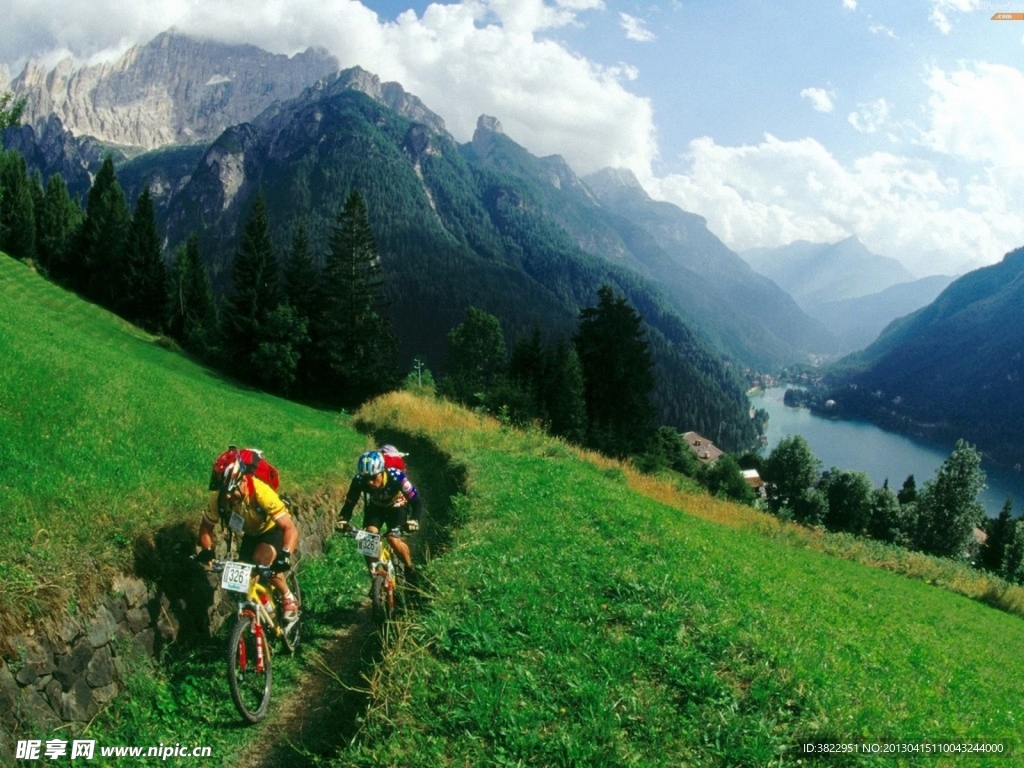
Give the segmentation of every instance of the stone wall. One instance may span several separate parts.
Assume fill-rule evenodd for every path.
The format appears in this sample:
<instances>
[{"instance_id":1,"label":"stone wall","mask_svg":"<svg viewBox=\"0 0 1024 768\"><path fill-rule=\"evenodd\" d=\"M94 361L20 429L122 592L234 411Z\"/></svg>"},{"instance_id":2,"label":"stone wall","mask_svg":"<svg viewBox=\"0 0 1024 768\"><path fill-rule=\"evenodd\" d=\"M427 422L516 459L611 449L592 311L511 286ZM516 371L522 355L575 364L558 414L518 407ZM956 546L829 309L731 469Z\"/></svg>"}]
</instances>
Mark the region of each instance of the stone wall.
<instances>
[{"instance_id":1,"label":"stone wall","mask_svg":"<svg viewBox=\"0 0 1024 768\"><path fill-rule=\"evenodd\" d=\"M116 695L133 659L155 657L171 643L187 643L209 637L235 609L235 602L216 588L216 578L202 571L187 558L197 547L195 530L188 525L181 524L159 530L135 543L135 574L118 576L109 591L87 616L62 618L49 633L32 631L10 639L17 657L0 660L0 764L13 764L16 735L39 738L62 728L87 723ZM307 497L295 497L290 501L301 528L301 557L320 555L340 504L338 493L324 492ZM226 554L224 535L218 539L218 556Z\"/></svg>"}]
</instances>

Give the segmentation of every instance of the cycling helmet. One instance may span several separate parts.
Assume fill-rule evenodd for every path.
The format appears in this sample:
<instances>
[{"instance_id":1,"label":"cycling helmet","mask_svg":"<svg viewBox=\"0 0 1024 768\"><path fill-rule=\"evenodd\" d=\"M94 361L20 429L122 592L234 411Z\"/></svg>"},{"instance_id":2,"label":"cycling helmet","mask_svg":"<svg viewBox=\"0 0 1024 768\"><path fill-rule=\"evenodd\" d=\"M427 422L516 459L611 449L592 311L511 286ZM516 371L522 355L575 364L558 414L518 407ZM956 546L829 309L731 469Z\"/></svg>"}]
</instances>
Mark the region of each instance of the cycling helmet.
<instances>
[{"instance_id":1,"label":"cycling helmet","mask_svg":"<svg viewBox=\"0 0 1024 768\"><path fill-rule=\"evenodd\" d=\"M357 466L358 474L362 477L373 477L385 471L385 464L383 456L377 451L370 451L363 454L359 457Z\"/></svg>"},{"instance_id":2,"label":"cycling helmet","mask_svg":"<svg viewBox=\"0 0 1024 768\"><path fill-rule=\"evenodd\" d=\"M221 479L221 486L225 493L231 493L240 485L244 475L241 460L236 458L235 460L228 463L223 471Z\"/></svg>"}]
</instances>

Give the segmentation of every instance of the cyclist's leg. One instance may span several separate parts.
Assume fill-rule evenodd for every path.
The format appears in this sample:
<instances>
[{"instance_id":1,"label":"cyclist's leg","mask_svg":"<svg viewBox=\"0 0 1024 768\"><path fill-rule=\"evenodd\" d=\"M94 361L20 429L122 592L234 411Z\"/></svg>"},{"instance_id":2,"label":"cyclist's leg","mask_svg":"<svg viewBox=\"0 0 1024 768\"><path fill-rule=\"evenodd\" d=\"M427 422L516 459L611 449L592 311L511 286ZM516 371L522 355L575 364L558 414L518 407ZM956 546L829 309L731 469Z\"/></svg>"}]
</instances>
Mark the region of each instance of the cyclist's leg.
<instances>
[{"instance_id":1,"label":"cyclist's leg","mask_svg":"<svg viewBox=\"0 0 1024 768\"><path fill-rule=\"evenodd\" d=\"M279 527L275 526L268 531L253 537L245 536L240 551L240 556L248 562L253 562L259 565L268 566L275 560L277 553L283 546L283 532ZM285 597L290 593L284 573L278 573L271 578L271 582L279 595ZM245 554L248 549L250 559L246 559ZM248 548L246 545L251 542Z\"/></svg>"},{"instance_id":2,"label":"cyclist's leg","mask_svg":"<svg viewBox=\"0 0 1024 768\"><path fill-rule=\"evenodd\" d=\"M405 506L390 509L387 518L387 539L392 548L410 572L413 570L411 552L408 546L401 536L405 524L407 520L407 510Z\"/></svg>"}]
</instances>

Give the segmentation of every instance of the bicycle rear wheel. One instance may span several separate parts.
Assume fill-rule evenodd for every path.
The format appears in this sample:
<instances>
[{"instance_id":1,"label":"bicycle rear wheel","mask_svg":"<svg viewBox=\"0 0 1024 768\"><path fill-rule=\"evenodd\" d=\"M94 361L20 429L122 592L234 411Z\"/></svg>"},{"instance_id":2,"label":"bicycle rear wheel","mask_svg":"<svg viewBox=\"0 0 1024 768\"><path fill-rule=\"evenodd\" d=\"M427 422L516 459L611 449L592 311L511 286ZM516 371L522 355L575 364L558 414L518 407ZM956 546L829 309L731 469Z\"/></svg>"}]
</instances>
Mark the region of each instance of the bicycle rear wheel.
<instances>
[{"instance_id":1,"label":"bicycle rear wheel","mask_svg":"<svg viewBox=\"0 0 1024 768\"><path fill-rule=\"evenodd\" d=\"M243 718L252 724L261 721L267 713L271 695L272 672L270 647L266 637L251 615L243 615L237 620L230 637L227 656L229 689L236 707Z\"/></svg>"},{"instance_id":2,"label":"bicycle rear wheel","mask_svg":"<svg viewBox=\"0 0 1024 768\"><path fill-rule=\"evenodd\" d=\"M300 587L295 570L290 570L285 577L289 589L294 596L300 607L300 617L290 623L286 622L283 617L283 606L281 612L280 621L283 628L282 641L283 646L288 653L293 653L299 644L301 637L301 621L302 600Z\"/></svg>"}]
</instances>

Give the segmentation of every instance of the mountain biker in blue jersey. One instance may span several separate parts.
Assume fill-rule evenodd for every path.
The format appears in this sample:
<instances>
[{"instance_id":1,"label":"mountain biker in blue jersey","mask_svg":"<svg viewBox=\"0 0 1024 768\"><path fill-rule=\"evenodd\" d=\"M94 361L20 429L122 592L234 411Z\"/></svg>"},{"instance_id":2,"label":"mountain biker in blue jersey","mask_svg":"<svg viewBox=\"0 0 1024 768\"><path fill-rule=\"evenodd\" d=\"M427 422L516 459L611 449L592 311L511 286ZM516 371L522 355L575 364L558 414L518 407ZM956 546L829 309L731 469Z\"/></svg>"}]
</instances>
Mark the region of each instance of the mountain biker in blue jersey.
<instances>
[{"instance_id":1,"label":"mountain biker in blue jersey","mask_svg":"<svg viewBox=\"0 0 1024 768\"><path fill-rule=\"evenodd\" d=\"M338 527L343 530L351 529L349 521L360 498L364 499L363 528L372 533L379 533L382 526L387 526L386 537L392 549L404 563L408 580L414 582L416 575L409 547L401 538L403 532L413 532L418 530L423 508L422 500L417 490L401 470L385 466L385 459L379 451L370 451L361 455L357 463L357 473L352 480L339 514Z\"/></svg>"}]
</instances>

